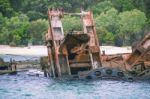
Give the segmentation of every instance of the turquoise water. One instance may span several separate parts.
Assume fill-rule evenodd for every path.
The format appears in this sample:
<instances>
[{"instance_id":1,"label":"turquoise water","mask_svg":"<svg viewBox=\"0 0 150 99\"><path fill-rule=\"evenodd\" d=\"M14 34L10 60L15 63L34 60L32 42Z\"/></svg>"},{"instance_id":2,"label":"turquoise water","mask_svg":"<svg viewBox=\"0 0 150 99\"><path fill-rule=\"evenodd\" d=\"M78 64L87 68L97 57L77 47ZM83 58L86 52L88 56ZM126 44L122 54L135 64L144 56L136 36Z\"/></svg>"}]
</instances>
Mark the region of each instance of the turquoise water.
<instances>
[{"instance_id":1,"label":"turquoise water","mask_svg":"<svg viewBox=\"0 0 150 99\"><path fill-rule=\"evenodd\" d=\"M55 80L48 78L32 76L29 76L24 73L19 73L21 74L10 76L12 75L4 75L0 76L0 99L150 99L150 81L141 81L127 82L123 81L107 80L84 81L70 80Z\"/></svg>"},{"instance_id":2,"label":"turquoise water","mask_svg":"<svg viewBox=\"0 0 150 99\"><path fill-rule=\"evenodd\" d=\"M150 99L150 81L139 81L129 82L125 81L107 80L84 81L78 80L56 80L48 78L43 77L29 76L25 73L20 73L16 75L1 75L0 78L0 99ZM9 61L10 59L11 58L17 61L32 60L39 60L39 57L31 56L24 56L4 55L0 55L5 61Z\"/></svg>"}]
</instances>

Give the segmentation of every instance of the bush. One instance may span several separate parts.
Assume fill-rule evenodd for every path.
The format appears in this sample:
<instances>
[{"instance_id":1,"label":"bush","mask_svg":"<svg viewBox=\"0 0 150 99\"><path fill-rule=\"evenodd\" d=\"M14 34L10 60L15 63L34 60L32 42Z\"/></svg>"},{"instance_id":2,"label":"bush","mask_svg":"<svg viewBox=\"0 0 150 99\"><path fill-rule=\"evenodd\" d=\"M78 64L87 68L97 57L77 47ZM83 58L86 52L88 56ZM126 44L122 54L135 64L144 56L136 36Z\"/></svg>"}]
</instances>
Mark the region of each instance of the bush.
<instances>
[{"instance_id":1,"label":"bush","mask_svg":"<svg viewBox=\"0 0 150 99\"><path fill-rule=\"evenodd\" d=\"M12 42L9 43L9 46L14 47L16 47L16 43L12 41Z\"/></svg>"}]
</instances>

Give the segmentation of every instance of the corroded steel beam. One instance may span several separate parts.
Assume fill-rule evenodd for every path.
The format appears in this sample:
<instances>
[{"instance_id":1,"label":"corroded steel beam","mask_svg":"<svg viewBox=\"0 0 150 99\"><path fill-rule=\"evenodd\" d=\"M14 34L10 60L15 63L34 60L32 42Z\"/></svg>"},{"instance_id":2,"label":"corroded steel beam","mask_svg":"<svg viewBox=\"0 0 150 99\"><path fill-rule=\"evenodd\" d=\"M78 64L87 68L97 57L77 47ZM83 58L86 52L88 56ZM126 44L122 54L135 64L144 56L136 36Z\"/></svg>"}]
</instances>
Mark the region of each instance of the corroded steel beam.
<instances>
[{"instance_id":1,"label":"corroded steel beam","mask_svg":"<svg viewBox=\"0 0 150 99\"><path fill-rule=\"evenodd\" d=\"M51 65L52 74L60 77L63 73L64 75L64 70L67 70L69 75L75 70L76 72L79 71L74 68L87 69L85 70L94 69L102 66L101 61L101 57L99 43L98 38L96 33L95 24L94 22L92 13L89 11L83 11L82 9L80 13L64 13L63 10L59 9L49 9L48 11L49 27L47 35L46 33L46 38L48 53L49 62ZM83 27L83 31L79 32L80 31L72 31L72 33L66 35L66 37L64 37L63 27L62 24L61 19L65 14L73 16L71 15L80 16L81 18Z\"/></svg>"},{"instance_id":2,"label":"corroded steel beam","mask_svg":"<svg viewBox=\"0 0 150 99\"><path fill-rule=\"evenodd\" d=\"M84 33L86 33L90 36L90 40L88 44L90 49L91 49L91 52L94 48L95 50L96 51L98 55L100 67L101 65L102 67L101 58L100 48L99 45L100 47L98 37L96 31L96 29L94 21L93 15L91 11L88 11L86 12L81 9L82 16L81 16L83 24L83 29Z\"/></svg>"},{"instance_id":3,"label":"corroded steel beam","mask_svg":"<svg viewBox=\"0 0 150 99\"><path fill-rule=\"evenodd\" d=\"M50 57L49 62L53 64L51 64L52 68L53 66L55 67L51 70L53 70L53 73L55 73L55 69L58 71L56 71L58 76L60 77L61 75L61 70L59 62L59 54L58 50L60 42L63 40L64 36L64 34L62 24L61 19L63 15L63 11L60 9L49 9L48 12L49 26L48 33L46 35L46 39L47 43L51 45L50 48L48 46L49 59ZM50 56L51 54L51 58Z\"/></svg>"},{"instance_id":4,"label":"corroded steel beam","mask_svg":"<svg viewBox=\"0 0 150 99\"><path fill-rule=\"evenodd\" d=\"M136 47L128 58L125 62L126 64L127 70L130 70L133 66L134 68L134 65L138 64L141 59L142 61L142 57L143 59L145 55L148 54L149 50L150 52L150 33L148 34L147 34L143 40L138 44L137 45Z\"/></svg>"}]
</instances>

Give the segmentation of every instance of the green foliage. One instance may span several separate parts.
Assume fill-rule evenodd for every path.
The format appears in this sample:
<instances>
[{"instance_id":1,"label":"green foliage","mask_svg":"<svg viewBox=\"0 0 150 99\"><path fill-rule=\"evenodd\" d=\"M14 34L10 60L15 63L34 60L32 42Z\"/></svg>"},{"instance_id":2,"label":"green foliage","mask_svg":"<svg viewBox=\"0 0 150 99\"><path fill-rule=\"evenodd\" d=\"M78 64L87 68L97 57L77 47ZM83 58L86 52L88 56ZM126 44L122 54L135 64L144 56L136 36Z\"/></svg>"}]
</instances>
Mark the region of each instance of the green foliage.
<instances>
[{"instance_id":1,"label":"green foliage","mask_svg":"<svg viewBox=\"0 0 150 99\"><path fill-rule=\"evenodd\" d=\"M6 19L6 22L4 27L2 27L1 32L1 38L2 36L5 37L1 39L1 42L4 41L4 44L9 44L11 42L16 42L14 43L19 44L23 43L24 39L27 39L26 34L25 32L27 27L28 27L29 23L28 22L28 17L22 14L19 16L9 18L11 19ZM6 40L3 40L4 39Z\"/></svg>"},{"instance_id":2,"label":"green foliage","mask_svg":"<svg viewBox=\"0 0 150 99\"><path fill-rule=\"evenodd\" d=\"M108 1L103 1L105 2L100 2L94 6L91 7L92 10L94 14L99 14L104 12L112 8L113 8L113 6L112 2Z\"/></svg>"},{"instance_id":3,"label":"green foliage","mask_svg":"<svg viewBox=\"0 0 150 99\"><path fill-rule=\"evenodd\" d=\"M150 21L150 12L149 14L150 8L150 0L0 0L0 44L8 44L11 42L15 43L18 45L22 44L26 44L30 41L32 41L34 45L35 44L42 44L43 41L42 38L46 32L48 27L47 14L47 9L50 8L63 8L65 12L80 12L81 7L86 10L92 10L94 14L94 18L96 23L96 29L99 37L102 42L102 43L117 44L122 45L121 41L123 41L123 45L131 44L133 41L138 40L143 36L144 31L149 31ZM67 33L72 30L82 30L82 26L81 21L79 17L65 16L63 19L63 25L65 33Z\"/></svg>"},{"instance_id":4,"label":"green foliage","mask_svg":"<svg viewBox=\"0 0 150 99\"><path fill-rule=\"evenodd\" d=\"M28 11L27 14L28 18L29 16L29 21L33 21L37 20L41 18L44 18L45 17L42 13L34 11Z\"/></svg>"},{"instance_id":5,"label":"green foliage","mask_svg":"<svg viewBox=\"0 0 150 99\"><path fill-rule=\"evenodd\" d=\"M104 28L107 28L108 30L111 26L113 28L117 27L118 15L118 11L116 9L112 8L109 10L105 12L107 13L102 12L101 14L96 17L96 24L98 28L102 28L100 27Z\"/></svg>"},{"instance_id":6,"label":"green foliage","mask_svg":"<svg viewBox=\"0 0 150 99\"><path fill-rule=\"evenodd\" d=\"M105 40L112 41L114 40L114 36L113 33L110 32L106 33L106 34L104 38Z\"/></svg>"},{"instance_id":7,"label":"green foliage","mask_svg":"<svg viewBox=\"0 0 150 99\"><path fill-rule=\"evenodd\" d=\"M48 27L48 21L44 19L39 19L35 21L33 21L31 22L27 30L27 34L29 34L30 40L30 42L31 40L33 44L43 44L43 41L45 40L42 39L44 35L47 31Z\"/></svg>"},{"instance_id":8,"label":"green foliage","mask_svg":"<svg viewBox=\"0 0 150 99\"><path fill-rule=\"evenodd\" d=\"M132 35L136 36L135 35L139 36L144 35L139 33L139 32L143 30L141 29L145 26L147 19L145 15L146 14L138 10L135 9L131 11L126 11L119 14L119 17L120 19L118 23L119 25L119 32L120 34L118 35L121 35L125 41L127 41L135 38L131 37L131 35ZM125 42L127 43L125 44L131 43L133 42Z\"/></svg>"},{"instance_id":9,"label":"green foliage","mask_svg":"<svg viewBox=\"0 0 150 99\"><path fill-rule=\"evenodd\" d=\"M131 10L134 9L134 1L132 0L111 0L109 1L113 1L112 2L114 6L117 10L122 12L123 11Z\"/></svg>"},{"instance_id":10,"label":"green foliage","mask_svg":"<svg viewBox=\"0 0 150 99\"><path fill-rule=\"evenodd\" d=\"M15 13L15 12L11 6L9 0L0 0L0 11L2 14L3 15L9 17L13 16Z\"/></svg>"},{"instance_id":11,"label":"green foliage","mask_svg":"<svg viewBox=\"0 0 150 99\"><path fill-rule=\"evenodd\" d=\"M81 21L79 17L77 17L65 16L62 21L65 34L66 33L67 33L72 30L81 31L82 30Z\"/></svg>"},{"instance_id":12,"label":"green foliage","mask_svg":"<svg viewBox=\"0 0 150 99\"><path fill-rule=\"evenodd\" d=\"M6 22L6 18L3 17L2 13L0 13L0 33L3 26L4 26Z\"/></svg>"},{"instance_id":13,"label":"green foliage","mask_svg":"<svg viewBox=\"0 0 150 99\"><path fill-rule=\"evenodd\" d=\"M113 43L114 39L114 36L116 32L117 34L118 24L118 20L119 22L118 17L118 11L116 9L112 8L109 10L105 12L107 13L104 13L104 12L100 14L100 15L96 17L96 27L97 25L96 29L97 27L97 31L99 34L99 38L103 41L101 42L105 42L111 38L109 37L107 37L111 35L113 37L111 39Z\"/></svg>"},{"instance_id":14,"label":"green foliage","mask_svg":"<svg viewBox=\"0 0 150 99\"><path fill-rule=\"evenodd\" d=\"M119 38L123 39L125 41L124 44L128 44L133 43L134 39L136 40L136 37L139 38L138 36L140 36L142 35L141 32L146 23L147 17L146 19L145 13L135 9L130 11L126 11L119 13L118 12L116 9L112 8L111 9L107 11L100 14L100 15L96 17L96 24L98 33L100 33L100 38L102 41L103 42L109 41L109 39L108 39L110 35L111 35L113 39L111 39L115 42L116 39ZM135 37L135 34L139 35L134 38L130 36L132 35L132 36L134 35Z\"/></svg>"},{"instance_id":15,"label":"green foliage","mask_svg":"<svg viewBox=\"0 0 150 99\"><path fill-rule=\"evenodd\" d=\"M142 28L145 24L147 19L145 15L146 14L138 10L135 9L131 11L126 11L122 13L121 12L119 16L120 20L119 22L120 28L120 32L132 32L133 33L141 31Z\"/></svg>"}]
</instances>

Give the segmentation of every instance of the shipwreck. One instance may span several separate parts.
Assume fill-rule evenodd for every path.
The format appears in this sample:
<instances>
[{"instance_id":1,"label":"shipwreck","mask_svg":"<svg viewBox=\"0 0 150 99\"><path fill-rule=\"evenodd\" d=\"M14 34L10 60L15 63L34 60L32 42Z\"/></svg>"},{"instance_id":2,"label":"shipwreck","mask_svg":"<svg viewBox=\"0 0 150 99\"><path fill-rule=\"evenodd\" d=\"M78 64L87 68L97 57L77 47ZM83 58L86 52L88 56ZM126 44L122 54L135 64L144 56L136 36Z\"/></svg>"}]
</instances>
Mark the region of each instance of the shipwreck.
<instances>
[{"instance_id":1,"label":"shipwreck","mask_svg":"<svg viewBox=\"0 0 150 99\"><path fill-rule=\"evenodd\" d=\"M101 51L100 46L95 27L95 25L92 12L90 11L83 11L82 9L80 13L66 13L61 9L49 9L48 12L49 26L48 31L45 37L48 54L48 58L46 60L42 59L42 66L46 76L50 76L54 78L58 77L69 76L79 79L89 79L106 78L125 79L129 80L138 79L150 78L150 59L149 55L150 47L150 34L147 34L144 39L134 46L132 53L128 54L124 53L125 54L107 55L106 56L105 51ZM81 19L83 30L81 31L72 31L70 32L66 35L64 35L64 32L61 19L62 19L65 14L72 16L79 16ZM46 66L43 62L47 62Z\"/></svg>"}]
</instances>

